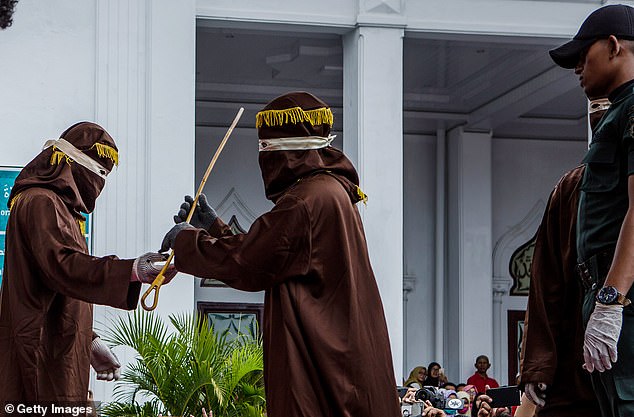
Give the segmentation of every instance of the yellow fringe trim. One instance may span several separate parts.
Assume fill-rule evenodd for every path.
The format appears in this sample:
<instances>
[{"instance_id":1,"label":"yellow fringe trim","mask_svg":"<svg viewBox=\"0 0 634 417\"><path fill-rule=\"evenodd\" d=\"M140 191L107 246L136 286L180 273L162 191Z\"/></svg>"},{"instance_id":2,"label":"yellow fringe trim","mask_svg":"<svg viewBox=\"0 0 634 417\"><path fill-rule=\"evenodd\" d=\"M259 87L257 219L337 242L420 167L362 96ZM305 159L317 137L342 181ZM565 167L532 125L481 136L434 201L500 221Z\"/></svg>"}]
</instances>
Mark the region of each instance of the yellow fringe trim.
<instances>
[{"instance_id":1,"label":"yellow fringe trim","mask_svg":"<svg viewBox=\"0 0 634 417\"><path fill-rule=\"evenodd\" d=\"M117 167L119 164L119 159L118 152L113 148L107 145L99 143L95 143L90 149L96 148L99 157L110 159Z\"/></svg>"},{"instance_id":2,"label":"yellow fringe trim","mask_svg":"<svg viewBox=\"0 0 634 417\"><path fill-rule=\"evenodd\" d=\"M78 220L78 219L76 220L79 226L80 230L83 236L84 235L86 234L86 221L84 220Z\"/></svg>"},{"instance_id":3,"label":"yellow fringe trim","mask_svg":"<svg viewBox=\"0 0 634 417\"><path fill-rule=\"evenodd\" d=\"M313 126L325 124L332 126L334 118L332 112L329 108L321 108L310 110L303 110L300 106L282 110L267 110L256 113L256 128L260 128L264 125L271 126L281 126L285 124L294 124L308 122Z\"/></svg>"},{"instance_id":4,"label":"yellow fringe trim","mask_svg":"<svg viewBox=\"0 0 634 417\"><path fill-rule=\"evenodd\" d=\"M53 165L57 165L61 163L64 158L65 158L65 162L69 164L74 161L70 158L70 157L62 152L63 151L55 150L58 148L54 147L53 148L53 153L50 160L50 164Z\"/></svg>"},{"instance_id":5,"label":"yellow fringe trim","mask_svg":"<svg viewBox=\"0 0 634 417\"><path fill-rule=\"evenodd\" d=\"M90 149L96 149L97 153L100 158L106 158L111 160L114 164L118 166L119 162L119 158L118 153L115 149L107 145L99 143L95 143ZM60 151L54 146L53 149L53 153L50 160L50 165L57 165L61 163L64 157L67 164L68 163L73 162L72 158Z\"/></svg>"},{"instance_id":6,"label":"yellow fringe trim","mask_svg":"<svg viewBox=\"0 0 634 417\"><path fill-rule=\"evenodd\" d=\"M364 204L365 205L367 205L368 197L361 189L358 185L357 188L357 194L360 199Z\"/></svg>"},{"instance_id":7,"label":"yellow fringe trim","mask_svg":"<svg viewBox=\"0 0 634 417\"><path fill-rule=\"evenodd\" d=\"M15 205L20 198L22 194L20 193L13 197L13 198L10 202L9 206L9 210L12 210L14 205Z\"/></svg>"}]
</instances>

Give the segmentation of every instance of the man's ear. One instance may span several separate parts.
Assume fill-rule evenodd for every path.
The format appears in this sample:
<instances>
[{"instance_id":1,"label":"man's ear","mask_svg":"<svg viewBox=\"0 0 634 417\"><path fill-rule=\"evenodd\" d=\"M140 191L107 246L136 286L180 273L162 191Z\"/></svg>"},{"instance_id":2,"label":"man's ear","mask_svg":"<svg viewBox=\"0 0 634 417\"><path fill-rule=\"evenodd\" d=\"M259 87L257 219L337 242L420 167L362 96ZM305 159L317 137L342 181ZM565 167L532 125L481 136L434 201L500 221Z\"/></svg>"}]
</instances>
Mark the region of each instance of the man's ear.
<instances>
[{"instance_id":1,"label":"man's ear","mask_svg":"<svg viewBox=\"0 0 634 417\"><path fill-rule=\"evenodd\" d=\"M614 35L610 35L607 40L608 44L609 58L611 59L615 57L621 53L624 47L624 46Z\"/></svg>"}]
</instances>

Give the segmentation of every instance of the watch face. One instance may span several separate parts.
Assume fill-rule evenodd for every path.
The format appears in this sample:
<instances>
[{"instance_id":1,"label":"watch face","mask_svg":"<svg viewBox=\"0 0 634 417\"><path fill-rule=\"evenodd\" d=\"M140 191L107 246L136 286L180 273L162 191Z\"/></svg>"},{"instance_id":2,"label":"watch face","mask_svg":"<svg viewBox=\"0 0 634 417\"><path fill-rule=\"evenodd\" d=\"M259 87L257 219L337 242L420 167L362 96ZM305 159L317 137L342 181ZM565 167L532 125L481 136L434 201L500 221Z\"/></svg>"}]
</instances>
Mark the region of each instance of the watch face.
<instances>
[{"instance_id":1,"label":"watch face","mask_svg":"<svg viewBox=\"0 0 634 417\"><path fill-rule=\"evenodd\" d=\"M597 299L600 303L605 304L612 304L617 300L618 296L618 292L616 288L611 286L607 286L602 288L597 295Z\"/></svg>"}]
</instances>

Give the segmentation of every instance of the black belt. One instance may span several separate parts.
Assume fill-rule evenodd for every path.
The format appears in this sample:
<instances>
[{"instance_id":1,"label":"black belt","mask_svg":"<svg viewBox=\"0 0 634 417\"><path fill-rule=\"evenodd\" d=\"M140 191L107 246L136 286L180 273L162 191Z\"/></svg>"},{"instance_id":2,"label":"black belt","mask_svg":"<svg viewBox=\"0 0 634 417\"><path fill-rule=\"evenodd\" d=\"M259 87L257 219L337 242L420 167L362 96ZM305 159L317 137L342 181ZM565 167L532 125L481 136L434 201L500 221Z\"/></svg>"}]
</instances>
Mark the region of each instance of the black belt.
<instances>
[{"instance_id":1,"label":"black belt","mask_svg":"<svg viewBox=\"0 0 634 417\"><path fill-rule=\"evenodd\" d=\"M612 248L598 253L577 265L577 272L581 279L583 286L586 291L590 290L594 290L600 286L602 286L609 270L613 259L614 251Z\"/></svg>"}]
</instances>

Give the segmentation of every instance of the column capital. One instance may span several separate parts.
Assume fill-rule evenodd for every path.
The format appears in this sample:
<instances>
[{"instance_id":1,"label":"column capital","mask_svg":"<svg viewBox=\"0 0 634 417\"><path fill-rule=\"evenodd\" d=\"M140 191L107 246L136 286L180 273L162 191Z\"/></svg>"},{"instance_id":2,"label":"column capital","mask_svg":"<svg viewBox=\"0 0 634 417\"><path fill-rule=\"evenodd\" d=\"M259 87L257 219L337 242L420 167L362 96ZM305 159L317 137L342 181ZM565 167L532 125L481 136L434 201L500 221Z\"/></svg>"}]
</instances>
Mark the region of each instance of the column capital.
<instances>
[{"instance_id":1,"label":"column capital","mask_svg":"<svg viewBox=\"0 0 634 417\"><path fill-rule=\"evenodd\" d=\"M405 298L411 292L415 289L416 283L416 276L412 275L404 275L403 278L403 291Z\"/></svg>"},{"instance_id":2,"label":"column capital","mask_svg":"<svg viewBox=\"0 0 634 417\"><path fill-rule=\"evenodd\" d=\"M501 302L501 297L508 294L508 292L513 282L507 278L501 277L494 277L492 281L492 293L495 301Z\"/></svg>"}]
</instances>

